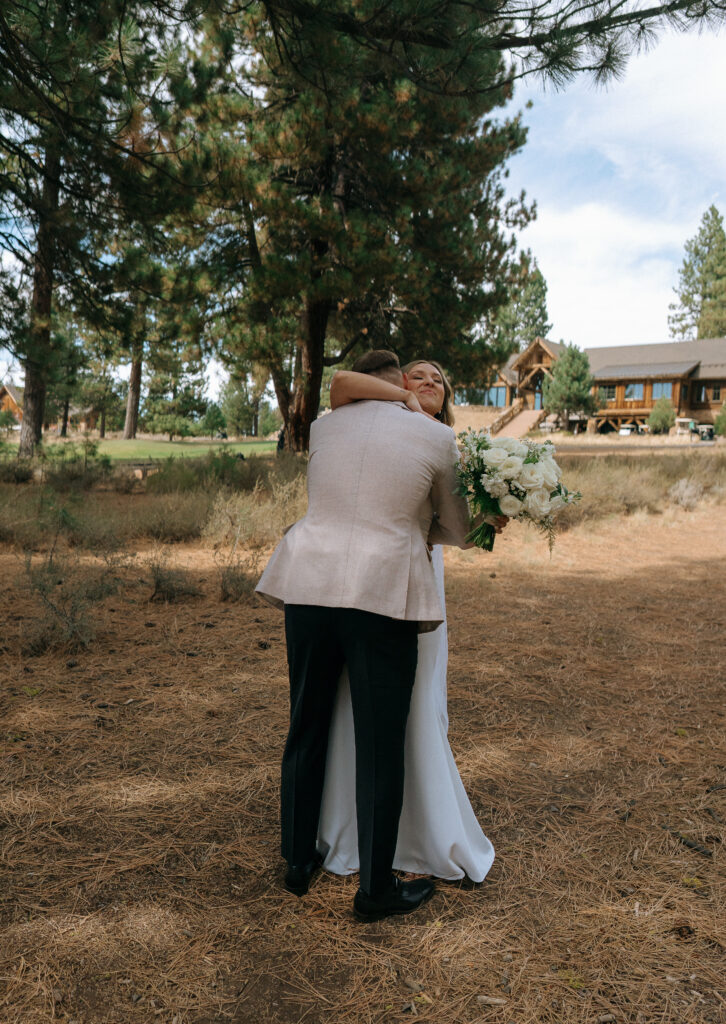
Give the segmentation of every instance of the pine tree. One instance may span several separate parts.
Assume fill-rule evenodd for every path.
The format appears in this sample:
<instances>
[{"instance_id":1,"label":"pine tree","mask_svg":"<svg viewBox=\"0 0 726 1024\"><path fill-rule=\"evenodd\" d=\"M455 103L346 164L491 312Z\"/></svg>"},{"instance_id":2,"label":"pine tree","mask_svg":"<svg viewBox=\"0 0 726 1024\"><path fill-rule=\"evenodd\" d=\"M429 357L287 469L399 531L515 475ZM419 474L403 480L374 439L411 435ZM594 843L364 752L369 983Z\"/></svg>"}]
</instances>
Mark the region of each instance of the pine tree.
<instances>
[{"instance_id":1,"label":"pine tree","mask_svg":"<svg viewBox=\"0 0 726 1024\"><path fill-rule=\"evenodd\" d=\"M90 244L94 235L112 238L121 226L134 221L146 229L185 192L186 158L170 151L167 136L158 130L168 125L168 101L153 100L152 89L166 71L164 54L168 33L162 18L140 1L111 0L100 6L88 0L52 0L48 2L7 0L0 21L0 121L0 242L12 255L12 272L5 267L1 278L0 331L25 370L24 411L19 454L30 456L41 437L53 344L51 337L55 295L62 293L64 305L106 316L115 268L107 256L107 247Z\"/></svg>"},{"instance_id":2,"label":"pine tree","mask_svg":"<svg viewBox=\"0 0 726 1024\"><path fill-rule=\"evenodd\" d=\"M307 447L310 424L318 412L323 371L359 347L392 346L404 361L415 356L441 357L457 382L475 381L502 354L493 348L495 316L518 272L511 229L526 225L531 214L523 200L505 202L502 163L524 143L525 132L518 118L498 123L490 114L510 96L508 87L477 97L447 96L420 88L389 70L351 38L301 32L296 51L305 53L306 78L280 56L264 23L247 14L248 58L235 63L236 94L228 82L211 103L219 125L220 198L213 206L206 248L215 250L217 281L236 297L225 312L224 344L267 367L286 426L286 446L298 452ZM501 60L496 54L485 61L491 77L496 75ZM249 83L240 82L239 66L248 68Z\"/></svg>"},{"instance_id":3,"label":"pine tree","mask_svg":"<svg viewBox=\"0 0 726 1024\"><path fill-rule=\"evenodd\" d=\"M256 436L257 432L261 398L252 378L248 376L230 375L222 389L220 397L221 409L226 421L228 432L234 436Z\"/></svg>"},{"instance_id":4,"label":"pine tree","mask_svg":"<svg viewBox=\"0 0 726 1024\"><path fill-rule=\"evenodd\" d=\"M523 258L521 280L512 285L512 298L501 310L497 318L497 325L502 338L510 353L523 350L537 337L546 338L553 326L548 320L547 301L547 284L535 260L527 253Z\"/></svg>"},{"instance_id":5,"label":"pine tree","mask_svg":"<svg viewBox=\"0 0 726 1024\"><path fill-rule=\"evenodd\" d=\"M211 400L208 404L204 414L199 424L200 434L214 438L219 435L226 436L227 424L226 419L219 405L215 402Z\"/></svg>"},{"instance_id":6,"label":"pine tree","mask_svg":"<svg viewBox=\"0 0 726 1024\"><path fill-rule=\"evenodd\" d=\"M205 413L208 404L204 394L206 386L200 352L177 342L159 346L152 346L149 367L149 377L146 400L143 411L143 417L146 428L151 432L168 434L170 442L175 435L185 437L194 433L197 425Z\"/></svg>"},{"instance_id":7,"label":"pine tree","mask_svg":"<svg viewBox=\"0 0 726 1024\"><path fill-rule=\"evenodd\" d=\"M704 214L698 232L685 243L685 256L679 272L679 283L674 289L679 301L670 305L671 314L668 319L671 336L680 339L726 337L726 233L724 229L723 218L714 204Z\"/></svg>"},{"instance_id":8,"label":"pine tree","mask_svg":"<svg viewBox=\"0 0 726 1024\"><path fill-rule=\"evenodd\" d=\"M545 376L542 387L544 408L550 413L559 414L567 430L570 414L577 413L590 416L598 409L598 400L592 393L593 380L587 355L572 343L563 347L554 365L551 377Z\"/></svg>"},{"instance_id":9,"label":"pine tree","mask_svg":"<svg viewBox=\"0 0 726 1024\"><path fill-rule=\"evenodd\" d=\"M698 6L687 0L643 5L635 2L625 6L617 0L589 0L577 5L564 5L556 0L547 0L528 6L513 0L502 0L498 4L478 3L461 4L459 0L413 0L393 3L380 0L349 0L333 4L304 0L266 0L261 4L278 47L303 74L307 68L305 51L296 45L301 29L353 39L381 60L399 69L405 67L414 81L442 91L462 89L461 72L489 55L508 54L508 60L501 68L499 81L467 75L465 89L486 89L534 72L560 87L582 72L591 74L598 84L622 73L630 53L639 51L644 45L652 45L658 31L667 28L716 27L724 22L723 6L716 0L707 0Z\"/></svg>"}]
</instances>

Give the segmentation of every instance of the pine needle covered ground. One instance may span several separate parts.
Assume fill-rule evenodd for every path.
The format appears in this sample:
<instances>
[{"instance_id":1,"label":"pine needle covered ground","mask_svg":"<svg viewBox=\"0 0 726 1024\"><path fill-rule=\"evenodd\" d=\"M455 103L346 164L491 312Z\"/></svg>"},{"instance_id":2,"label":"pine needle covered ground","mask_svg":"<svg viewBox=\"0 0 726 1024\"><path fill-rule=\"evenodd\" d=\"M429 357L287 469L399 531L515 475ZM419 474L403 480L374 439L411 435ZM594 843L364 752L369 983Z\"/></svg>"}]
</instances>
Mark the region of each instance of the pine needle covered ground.
<instances>
[{"instance_id":1,"label":"pine needle covered ground","mask_svg":"<svg viewBox=\"0 0 726 1024\"><path fill-rule=\"evenodd\" d=\"M424 910L405 919L360 926L350 913L357 880L322 876L301 902L282 891L278 839L278 774L287 716L285 655L281 616L262 603L221 604L213 552L198 541L167 547L168 568L188 572L200 594L150 603L151 587L132 562L116 569L124 585L95 609L94 638L87 649L23 653L38 614L37 598L27 590L22 558L8 547L0 549L3 785L0 794L0 1022L34 1024L54 1020L84 1024L210 1024L222 1021L339 1024L421 1021L510 1024L590 1024L609 1022L697 1024L724 1020L726 753L724 746L724 650L726 646L726 509L710 500L690 512L678 507L576 525L560 537L551 560L540 536L517 525L498 538L493 555L454 551L447 555L450 628L450 737L466 788L498 855L489 878L478 889L443 883Z\"/></svg>"}]
</instances>

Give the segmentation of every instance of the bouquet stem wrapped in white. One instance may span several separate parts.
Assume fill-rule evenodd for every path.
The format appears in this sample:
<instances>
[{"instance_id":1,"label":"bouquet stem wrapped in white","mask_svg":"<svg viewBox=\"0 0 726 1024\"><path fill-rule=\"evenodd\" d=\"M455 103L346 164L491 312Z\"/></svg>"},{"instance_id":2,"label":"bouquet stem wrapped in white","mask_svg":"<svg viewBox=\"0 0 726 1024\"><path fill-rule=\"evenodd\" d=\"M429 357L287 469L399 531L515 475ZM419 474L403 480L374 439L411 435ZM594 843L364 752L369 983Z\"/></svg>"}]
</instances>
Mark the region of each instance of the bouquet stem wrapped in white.
<instances>
[{"instance_id":1,"label":"bouquet stem wrapped in white","mask_svg":"<svg viewBox=\"0 0 726 1024\"><path fill-rule=\"evenodd\" d=\"M547 536L551 552L554 542L554 521L557 514L567 505L581 498L580 492L570 493L560 479L561 471L554 459L555 447L549 440L542 443L505 437L492 438L487 432L470 430L459 435L462 446L462 455L458 470L461 492L468 500L473 518L501 516L530 521ZM492 551L495 535L494 526L484 520L472 530L466 539L484 549Z\"/></svg>"}]
</instances>

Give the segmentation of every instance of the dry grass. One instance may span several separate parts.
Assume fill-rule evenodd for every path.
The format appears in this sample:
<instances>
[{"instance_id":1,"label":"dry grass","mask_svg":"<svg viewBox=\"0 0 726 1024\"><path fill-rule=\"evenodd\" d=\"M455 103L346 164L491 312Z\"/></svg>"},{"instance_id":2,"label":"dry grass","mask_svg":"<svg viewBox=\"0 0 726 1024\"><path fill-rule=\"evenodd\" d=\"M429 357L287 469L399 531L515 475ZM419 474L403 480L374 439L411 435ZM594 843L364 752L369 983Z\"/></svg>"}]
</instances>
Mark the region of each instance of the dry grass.
<instances>
[{"instance_id":1,"label":"dry grass","mask_svg":"<svg viewBox=\"0 0 726 1024\"><path fill-rule=\"evenodd\" d=\"M469 429L476 430L486 430L502 412L502 408L497 408L473 405L455 406L454 412L455 416L454 430L458 433Z\"/></svg>"},{"instance_id":2,"label":"dry grass","mask_svg":"<svg viewBox=\"0 0 726 1024\"><path fill-rule=\"evenodd\" d=\"M76 1020L80 1024L210 1024L221 1021L326 1024L385 1024L417 1018L437 1024L589 1024L610 1019L637 1024L702 1024L724 1020L723 953L726 942L723 860L726 760L723 742L726 533L723 507L710 505L653 516L640 513L574 529L560 537L551 561L541 537L515 524L497 541L493 555L454 551L447 556L451 648L450 739L469 795L498 856L486 882L474 890L443 883L431 903L411 918L361 926L351 916L356 879L323 876L301 902L283 892L278 847L278 774L287 717L287 686L281 616L262 604L220 605L213 552L195 544L174 547L173 566L193 574L204 595L181 605L155 605L134 586L101 606L92 648L69 658L51 652L29 660L22 653L24 634L35 613L29 597L16 585L17 555L0 553L3 671L1 702L4 784L0 798L0 1020L5 1024ZM710 857L684 845L674 832L710 851Z\"/></svg>"},{"instance_id":3,"label":"dry grass","mask_svg":"<svg viewBox=\"0 0 726 1024\"><path fill-rule=\"evenodd\" d=\"M726 497L726 451L676 452L668 454L607 454L596 457L570 454L566 450L557 452L556 458L563 471L563 478L569 490L580 490L583 500L567 508L558 519L558 525L564 528L585 521L597 520L611 516L630 515L638 511L658 513L675 506L693 509L704 500L712 505L723 502Z\"/></svg>"}]
</instances>

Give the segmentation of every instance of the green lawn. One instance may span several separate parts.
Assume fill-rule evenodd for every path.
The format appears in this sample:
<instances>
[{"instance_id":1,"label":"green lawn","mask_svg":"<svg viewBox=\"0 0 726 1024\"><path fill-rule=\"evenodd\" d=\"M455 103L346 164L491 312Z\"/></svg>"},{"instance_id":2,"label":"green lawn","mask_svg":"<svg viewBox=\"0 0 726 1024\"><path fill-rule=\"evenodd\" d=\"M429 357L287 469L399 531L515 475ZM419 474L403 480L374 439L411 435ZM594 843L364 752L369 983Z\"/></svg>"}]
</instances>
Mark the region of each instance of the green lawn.
<instances>
[{"instance_id":1,"label":"green lawn","mask_svg":"<svg viewBox=\"0 0 726 1024\"><path fill-rule=\"evenodd\" d=\"M191 439L170 442L166 441L141 439L133 440L105 439L99 443L99 452L110 457L113 461L142 461L150 459L163 459L171 457L201 457L211 450L223 449L232 453L242 452L245 456L275 452L276 442L272 440L233 442L217 441L219 442L199 441ZM9 447L17 449L17 443L11 443ZM46 444L54 444L59 442L46 440Z\"/></svg>"},{"instance_id":2,"label":"green lawn","mask_svg":"<svg viewBox=\"0 0 726 1024\"><path fill-rule=\"evenodd\" d=\"M276 441L218 442L187 440L172 441L144 440L120 440L113 439L102 441L99 446L99 453L109 455L114 461L121 460L141 461L147 459L162 459L172 457L200 457L212 450L222 449L235 453L240 452L246 455L274 452L276 448Z\"/></svg>"}]
</instances>

